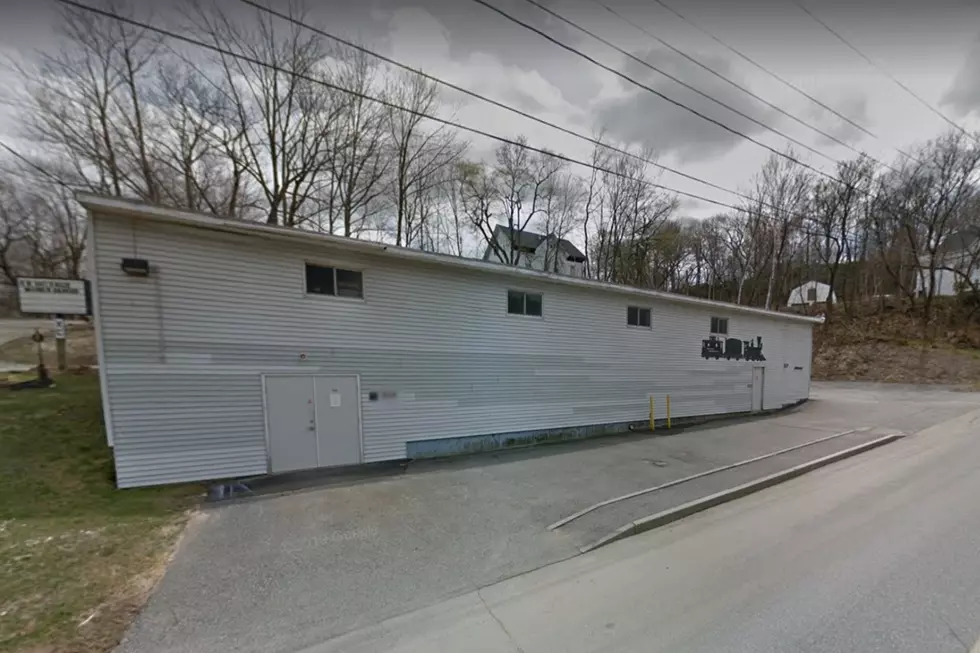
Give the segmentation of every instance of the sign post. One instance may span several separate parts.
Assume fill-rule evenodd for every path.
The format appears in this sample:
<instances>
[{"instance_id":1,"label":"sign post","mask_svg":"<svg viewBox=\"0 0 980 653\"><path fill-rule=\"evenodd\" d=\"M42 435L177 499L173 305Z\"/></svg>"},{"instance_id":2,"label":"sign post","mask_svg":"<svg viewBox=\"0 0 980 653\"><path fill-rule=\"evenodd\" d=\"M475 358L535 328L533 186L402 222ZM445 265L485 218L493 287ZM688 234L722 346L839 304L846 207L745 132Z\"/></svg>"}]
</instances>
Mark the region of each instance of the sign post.
<instances>
[{"instance_id":1,"label":"sign post","mask_svg":"<svg viewBox=\"0 0 980 653\"><path fill-rule=\"evenodd\" d=\"M59 314L54 321L54 330L56 342L57 361L58 371L63 371L67 368L66 359L66 325L63 316Z\"/></svg>"},{"instance_id":2,"label":"sign post","mask_svg":"<svg viewBox=\"0 0 980 653\"><path fill-rule=\"evenodd\" d=\"M71 279L22 277L17 279L19 310L24 314L48 315L54 317L54 336L56 341L57 365L59 371L63 371L67 368L66 341L67 333L65 316L91 315L91 295L89 282L81 279ZM48 372L44 365L42 346L44 338L40 331L35 331L33 339L37 344L39 379L43 382L48 380Z\"/></svg>"}]
</instances>

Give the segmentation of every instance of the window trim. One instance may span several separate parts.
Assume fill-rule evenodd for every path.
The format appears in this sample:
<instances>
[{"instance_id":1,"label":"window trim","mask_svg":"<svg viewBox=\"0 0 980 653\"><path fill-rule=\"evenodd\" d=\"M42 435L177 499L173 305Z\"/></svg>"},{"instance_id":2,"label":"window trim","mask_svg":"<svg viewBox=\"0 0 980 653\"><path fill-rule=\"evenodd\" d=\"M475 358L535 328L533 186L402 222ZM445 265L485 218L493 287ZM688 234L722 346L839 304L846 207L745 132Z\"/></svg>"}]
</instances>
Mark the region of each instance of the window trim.
<instances>
[{"instance_id":1,"label":"window trim","mask_svg":"<svg viewBox=\"0 0 980 653\"><path fill-rule=\"evenodd\" d=\"M314 297L330 301L366 302L366 294L365 271L363 267L342 263L312 260L305 260L303 266L303 296L307 298ZM333 284L334 294L326 294L310 292L307 286L307 281L306 270L307 266L313 266L323 268L331 268L333 271ZM339 268L351 272L357 272L361 274L361 297L337 295L337 277L336 272Z\"/></svg>"},{"instance_id":2,"label":"window trim","mask_svg":"<svg viewBox=\"0 0 980 653\"><path fill-rule=\"evenodd\" d=\"M544 293L535 291L530 291L513 288L506 288L506 300L505 307L506 315L510 316L525 317L539 319L544 319L543 301ZM527 313L527 295L537 295L540 299L541 311L540 315L536 315ZM519 313L510 312L510 293L520 293L522 296L522 308L523 312Z\"/></svg>"},{"instance_id":3,"label":"window trim","mask_svg":"<svg viewBox=\"0 0 980 653\"><path fill-rule=\"evenodd\" d=\"M652 308L647 306L627 305L627 320L626 325L628 328L648 330L652 330ZM632 325L629 321L629 313L631 309L635 309L637 312L637 323ZM643 326L641 316L645 311L648 318L648 324Z\"/></svg>"},{"instance_id":4,"label":"window trim","mask_svg":"<svg viewBox=\"0 0 980 653\"><path fill-rule=\"evenodd\" d=\"M714 335L729 336L729 318L725 317L711 316L709 323L709 335ZM724 325L724 331L714 329L715 323L717 319L719 326L723 321Z\"/></svg>"}]
</instances>

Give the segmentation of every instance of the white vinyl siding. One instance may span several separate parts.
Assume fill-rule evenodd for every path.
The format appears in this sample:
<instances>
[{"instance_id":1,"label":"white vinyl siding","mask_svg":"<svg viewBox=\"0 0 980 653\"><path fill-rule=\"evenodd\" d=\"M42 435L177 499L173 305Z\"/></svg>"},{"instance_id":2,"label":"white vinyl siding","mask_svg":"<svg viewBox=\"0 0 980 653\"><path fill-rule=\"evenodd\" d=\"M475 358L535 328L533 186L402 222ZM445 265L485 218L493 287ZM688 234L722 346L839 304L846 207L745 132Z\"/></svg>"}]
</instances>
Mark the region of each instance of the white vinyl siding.
<instances>
[{"instance_id":1,"label":"white vinyl siding","mask_svg":"<svg viewBox=\"0 0 980 653\"><path fill-rule=\"evenodd\" d=\"M407 441L643 420L647 415L649 394L670 395L674 417L748 411L751 399L751 366L766 365L765 408L775 408L807 397L811 324L763 316L732 314L728 336L748 340L761 335L766 362L703 360L700 354L714 308L653 300L652 329L624 329L623 306L651 299L616 290L571 286L530 278L521 280L520 290L543 296L543 318L516 319L506 311L507 291L514 289L514 279L505 275L357 253L334 247L294 244L147 221L95 215L99 313L104 341L103 373L107 376L118 480L121 487L266 473L267 469L261 374L281 372L360 376L364 462L405 458ZM363 301L305 294L305 263L323 260L339 268L362 271ZM118 269L121 257L138 256L149 260L152 272L148 278L128 277ZM805 361L806 378L783 358Z\"/></svg>"}]
</instances>

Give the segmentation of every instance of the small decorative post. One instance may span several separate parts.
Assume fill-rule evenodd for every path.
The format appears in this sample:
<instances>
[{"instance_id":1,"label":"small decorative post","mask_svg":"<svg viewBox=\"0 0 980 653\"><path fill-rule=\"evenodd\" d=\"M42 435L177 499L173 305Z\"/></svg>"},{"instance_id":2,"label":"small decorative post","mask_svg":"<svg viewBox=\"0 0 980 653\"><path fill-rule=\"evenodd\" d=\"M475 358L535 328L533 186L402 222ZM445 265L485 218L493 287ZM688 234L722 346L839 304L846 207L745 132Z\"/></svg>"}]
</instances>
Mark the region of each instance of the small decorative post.
<instances>
[{"instance_id":1,"label":"small decorative post","mask_svg":"<svg viewBox=\"0 0 980 653\"><path fill-rule=\"evenodd\" d=\"M655 400L653 395L651 395L649 401L649 426L651 431L655 431Z\"/></svg>"},{"instance_id":2,"label":"small decorative post","mask_svg":"<svg viewBox=\"0 0 980 653\"><path fill-rule=\"evenodd\" d=\"M671 409L670 396L668 393L666 396L666 404L667 424L667 428L670 429L671 427Z\"/></svg>"},{"instance_id":3,"label":"small decorative post","mask_svg":"<svg viewBox=\"0 0 980 653\"><path fill-rule=\"evenodd\" d=\"M44 360L42 344L44 340L44 335L37 328L31 339L37 344L38 366L38 379L43 382L48 379L48 373L44 364Z\"/></svg>"}]
</instances>

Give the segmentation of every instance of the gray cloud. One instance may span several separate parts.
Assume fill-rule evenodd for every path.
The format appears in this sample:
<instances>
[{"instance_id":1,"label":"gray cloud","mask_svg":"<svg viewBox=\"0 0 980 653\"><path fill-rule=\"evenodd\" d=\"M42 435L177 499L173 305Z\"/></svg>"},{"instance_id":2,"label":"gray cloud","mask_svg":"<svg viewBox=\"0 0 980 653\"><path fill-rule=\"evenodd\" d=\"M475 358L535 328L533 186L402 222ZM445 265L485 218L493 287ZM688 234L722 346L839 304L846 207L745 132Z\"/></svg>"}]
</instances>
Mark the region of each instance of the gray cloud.
<instances>
[{"instance_id":1,"label":"gray cloud","mask_svg":"<svg viewBox=\"0 0 980 653\"><path fill-rule=\"evenodd\" d=\"M980 114L980 41L979 39L966 58L963 65L950 88L943 97L941 101L943 105L950 106L958 116L967 116L972 113Z\"/></svg>"},{"instance_id":2,"label":"gray cloud","mask_svg":"<svg viewBox=\"0 0 980 653\"><path fill-rule=\"evenodd\" d=\"M464 61L474 54L481 53L492 56L502 64L538 73L558 90L567 102L578 104L588 103L600 91L600 85L593 75L582 73L589 66L575 55L563 50L538 35L475 3L464 0L371 0L359 9L376 22L387 23L394 11L408 7L424 9L444 26L448 37L450 59ZM563 42L574 46L582 41L581 35L538 9L521 0L493 0L491 4ZM541 4L548 5L553 4L552 0L542 0Z\"/></svg>"},{"instance_id":3,"label":"gray cloud","mask_svg":"<svg viewBox=\"0 0 980 653\"><path fill-rule=\"evenodd\" d=\"M623 86L628 92L628 96L599 102L597 109L598 122L608 134L624 142L651 147L662 154L673 153L681 163L701 160L726 153L735 148L744 139L732 133L623 80ZM777 126L779 114L690 62L669 51L656 49L636 56L692 85L707 94L770 126ZM631 77L698 111L749 136L765 131L762 127L669 80L634 61L621 69ZM718 57L695 55L697 59L729 78L748 88L748 84L734 72L729 61Z\"/></svg>"},{"instance_id":4,"label":"gray cloud","mask_svg":"<svg viewBox=\"0 0 980 653\"><path fill-rule=\"evenodd\" d=\"M868 110L868 96L863 90L853 88L851 89L824 89L814 95L826 104L856 123L867 128L871 128ZM812 102L807 101L806 112L794 114L807 122L839 140L852 145L863 137L863 133L858 128ZM838 145L831 139L817 134L817 146L831 146Z\"/></svg>"}]
</instances>

